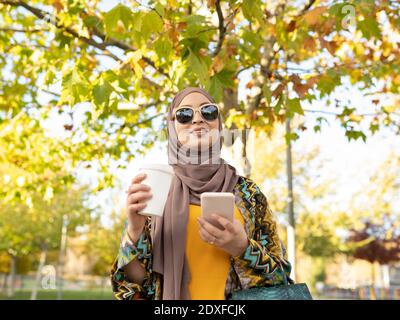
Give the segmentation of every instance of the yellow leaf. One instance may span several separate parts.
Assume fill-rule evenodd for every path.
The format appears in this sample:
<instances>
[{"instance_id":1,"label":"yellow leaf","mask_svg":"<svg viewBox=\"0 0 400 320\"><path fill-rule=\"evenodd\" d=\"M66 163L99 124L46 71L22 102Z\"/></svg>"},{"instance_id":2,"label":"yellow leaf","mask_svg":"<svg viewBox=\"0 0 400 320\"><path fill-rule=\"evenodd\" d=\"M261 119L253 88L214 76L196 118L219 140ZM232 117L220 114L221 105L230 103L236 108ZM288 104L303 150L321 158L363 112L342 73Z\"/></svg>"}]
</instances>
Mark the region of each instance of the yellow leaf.
<instances>
[{"instance_id":1,"label":"yellow leaf","mask_svg":"<svg viewBox=\"0 0 400 320\"><path fill-rule=\"evenodd\" d=\"M304 15L304 18L307 23L307 24L311 26L316 24L320 21L322 14L326 12L327 11L327 7L325 6L320 6L322 7L317 7L312 10L308 12Z\"/></svg>"}]
</instances>

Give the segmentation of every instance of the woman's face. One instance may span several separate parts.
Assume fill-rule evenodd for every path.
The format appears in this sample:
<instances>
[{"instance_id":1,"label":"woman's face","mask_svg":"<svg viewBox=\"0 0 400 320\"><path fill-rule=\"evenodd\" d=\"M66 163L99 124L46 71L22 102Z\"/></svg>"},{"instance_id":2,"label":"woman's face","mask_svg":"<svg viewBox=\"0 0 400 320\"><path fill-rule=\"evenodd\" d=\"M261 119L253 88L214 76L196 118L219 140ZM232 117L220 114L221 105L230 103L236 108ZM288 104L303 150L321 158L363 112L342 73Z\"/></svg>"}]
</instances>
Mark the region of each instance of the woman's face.
<instances>
[{"instance_id":1,"label":"woman's face","mask_svg":"<svg viewBox=\"0 0 400 320\"><path fill-rule=\"evenodd\" d=\"M202 104L211 103L211 102L207 97L200 93L196 92L192 92L184 97L180 104L174 108L174 111L184 106L191 106L195 111L192 121L185 124L181 124L175 118L174 123L178 139L180 143L188 148L201 148L201 150L207 149L210 146L216 142L219 136L219 119L212 121L207 121L200 115L200 108Z\"/></svg>"}]
</instances>

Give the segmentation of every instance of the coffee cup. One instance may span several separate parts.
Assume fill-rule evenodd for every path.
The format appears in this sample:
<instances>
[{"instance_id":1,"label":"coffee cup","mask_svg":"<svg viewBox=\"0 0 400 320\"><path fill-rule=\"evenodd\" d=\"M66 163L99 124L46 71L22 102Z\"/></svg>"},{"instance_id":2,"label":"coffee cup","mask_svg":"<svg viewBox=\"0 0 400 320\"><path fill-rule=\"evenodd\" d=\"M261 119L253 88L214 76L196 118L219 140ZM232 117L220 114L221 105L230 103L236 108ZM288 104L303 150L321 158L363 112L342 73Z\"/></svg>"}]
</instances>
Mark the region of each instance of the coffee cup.
<instances>
[{"instance_id":1,"label":"coffee cup","mask_svg":"<svg viewBox=\"0 0 400 320\"><path fill-rule=\"evenodd\" d=\"M172 179L174 173L172 168L170 165L158 164L148 164L144 165L139 168L139 174L145 173L147 177L141 182L151 187L152 197L145 203L147 203L146 207L139 211L138 210L138 214L149 216L162 216L169 191Z\"/></svg>"}]
</instances>

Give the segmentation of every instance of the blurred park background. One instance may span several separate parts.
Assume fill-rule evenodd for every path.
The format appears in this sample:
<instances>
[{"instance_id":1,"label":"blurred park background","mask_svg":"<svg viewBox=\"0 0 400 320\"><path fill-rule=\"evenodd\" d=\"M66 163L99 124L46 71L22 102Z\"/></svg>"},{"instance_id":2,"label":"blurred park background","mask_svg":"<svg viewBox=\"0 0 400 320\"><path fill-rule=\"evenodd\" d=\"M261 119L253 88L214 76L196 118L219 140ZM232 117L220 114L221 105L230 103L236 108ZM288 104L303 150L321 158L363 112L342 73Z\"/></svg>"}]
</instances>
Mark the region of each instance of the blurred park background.
<instances>
[{"instance_id":1,"label":"blurred park background","mask_svg":"<svg viewBox=\"0 0 400 320\"><path fill-rule=\"evenodd\" d=\"M400 299L400 3L396 0L363 0L341 1L315 0L228 0L103 1L99 0L0 0L0 299L113 299L108 273L117 254L125 213L125 190L141 163L156 162L166 163L165 110L176 92L189 85L205 87L221 106L226 127L237 133L232 144L223 145L223 157L236 166L240 174L251 177L262 187L279 224L279 232L293 266L293 278L298 282L306 282L317 299Z\"/></svg>"}]
</instances>

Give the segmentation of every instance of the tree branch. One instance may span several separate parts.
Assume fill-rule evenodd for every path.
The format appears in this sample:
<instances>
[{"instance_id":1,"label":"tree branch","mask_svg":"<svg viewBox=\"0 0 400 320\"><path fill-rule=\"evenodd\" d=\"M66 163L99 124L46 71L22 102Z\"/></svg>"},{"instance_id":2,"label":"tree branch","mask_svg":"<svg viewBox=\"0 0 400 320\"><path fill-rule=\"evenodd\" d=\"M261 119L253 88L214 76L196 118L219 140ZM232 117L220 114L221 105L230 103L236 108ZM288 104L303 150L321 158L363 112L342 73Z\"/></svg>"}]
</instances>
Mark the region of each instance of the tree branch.
<instances>
[{"instance_id":1,"label":"tree branch","mask_svg":"<svg viewBox=\"0 0 400 320\"><path fill-rule=\"evenodd\" d=\"M0 3L13 6L20 6L24 8L33 14L40 19L45 21L55 26L59 29L63 30L82 41L105 52L116 61L123 62L119 57L107 50L106 46L115 46L125 51L136 51L135 48L119 40L108 37L97 29L98 28L93 28L92 32L104 42L98 44L94 39L85 37L78 34L75 30L70 27L67 27L60 23L57 19L52 18L49 13L40 9L33 7L26 3L22 1L0 0ZM165 72L162 68L157 68L152 60L146 57L142 57L143 60L157 71L166 76L169 80L170 78L169 74Z\"/></svg>"},{"instance_id":2,"label":"tree branch","mask_svg":"<svg viewBox=\"0 0 400 320\"><path fill-rule=\"evenodd\" d=\"M62 96L58 93L44 89L40 89L40 91L42 91L48 94L58 97Z\"/></svg>"},{"instance_id":3,"label":"tree branch","mask_svg":"<svg viewBox=\"0 0 400 320\"><path fill-rule=\"evenodd\" d=\"M41 29L37 28L31 29L26 29L8 28L0 28L0 32L5 32L22 33L35 33L45 31L51 31L48 29Z\"/></svg>"},{"instance_id":4,"label":"tree branch","mask_svg":"<svg viewBox=\"0 0 400 320\"><path fill-rule=\"evenodd\" d=\"M312 6L316 1L317 0L309 0L309 1L299 13L297 17L301 16L307 12Z\"/></svg>"},{"instance_id":5,"label":"tree branch","mask_svg":"<svg viewBox=\"0 0 400 320\"><path fill-rule=\"evenodd\" d=\"M224 19L220 3L220 0L216 0L216 2L215 4L218 17L219 25L218 27L219 31L219 36L217 45L216 49L212 52L211 56L214 57L218 54L222 47L226 31L226 26L224 26Z\"/></svg>"}]
</instances>

